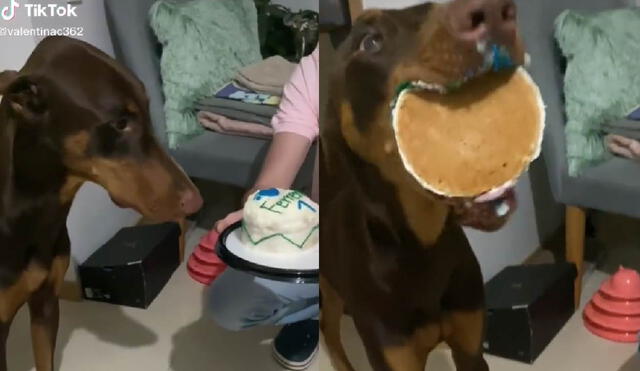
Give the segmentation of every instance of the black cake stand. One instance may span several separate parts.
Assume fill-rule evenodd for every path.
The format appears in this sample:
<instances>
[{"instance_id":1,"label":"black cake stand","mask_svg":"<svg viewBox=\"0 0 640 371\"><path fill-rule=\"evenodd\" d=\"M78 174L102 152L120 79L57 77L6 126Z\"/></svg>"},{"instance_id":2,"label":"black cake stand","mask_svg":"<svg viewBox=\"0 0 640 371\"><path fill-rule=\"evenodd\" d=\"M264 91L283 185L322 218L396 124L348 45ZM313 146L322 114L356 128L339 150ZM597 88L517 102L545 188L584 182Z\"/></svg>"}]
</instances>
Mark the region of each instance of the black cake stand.
<instances>
[{"instance_id":1,"label":"black cake stand","mask_svg":"<svg viewBox=\"0 0 640 371\"><path fill-rule=\"evenodd\" d=\"M218 240L216 248L217 255L230 267L237 270L245 272L249 274L263 278L277 281L297 283L302 284L319 283L319 269L309 270L296 270L276 268L258 264L255 262L248 261L236 255L227 248L226 243L227 237L238 228L241 228L242 222L237 222L223 231Z\"/></svg>"}]
</instances>

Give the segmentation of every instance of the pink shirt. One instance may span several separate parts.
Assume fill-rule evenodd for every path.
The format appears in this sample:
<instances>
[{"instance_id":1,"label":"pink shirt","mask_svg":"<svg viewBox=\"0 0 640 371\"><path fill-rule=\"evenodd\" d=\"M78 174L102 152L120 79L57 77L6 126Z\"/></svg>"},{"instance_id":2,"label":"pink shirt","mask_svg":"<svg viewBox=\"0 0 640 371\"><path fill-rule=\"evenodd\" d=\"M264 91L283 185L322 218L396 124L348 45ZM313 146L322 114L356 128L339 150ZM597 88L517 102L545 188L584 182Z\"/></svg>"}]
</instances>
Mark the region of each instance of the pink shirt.
<instances>
[{"instance_id":1,"label":"pink shirt","mask_svg":"<svg viewBox=\"0 0 640 371\"><path fill-rule=\"evenodd\" d=\"M319 136L319 47L317 47L312 54L302 59L292 75L290 80L285 87L279 110L272 120L272 125L275 133L289 132L301 135L313 141ZM318 152L316 152L316 158L311 196L315 201L319 201L318 182Z\"/></svg>"},{"instance_id":2,"label":"pink shirt","mask_svg":"<svg viewBox=\"0 0 640 371\"><path fill-rule=\"evenodd\" d=\"M303 58L293 73L289 82L285 85L282 99L278 113L273 117L272 124L275 133L286 132L292 132L307 137L313 142L319 134L319 48L316 48L312 54Z\"/></svg>"}]
</instances>

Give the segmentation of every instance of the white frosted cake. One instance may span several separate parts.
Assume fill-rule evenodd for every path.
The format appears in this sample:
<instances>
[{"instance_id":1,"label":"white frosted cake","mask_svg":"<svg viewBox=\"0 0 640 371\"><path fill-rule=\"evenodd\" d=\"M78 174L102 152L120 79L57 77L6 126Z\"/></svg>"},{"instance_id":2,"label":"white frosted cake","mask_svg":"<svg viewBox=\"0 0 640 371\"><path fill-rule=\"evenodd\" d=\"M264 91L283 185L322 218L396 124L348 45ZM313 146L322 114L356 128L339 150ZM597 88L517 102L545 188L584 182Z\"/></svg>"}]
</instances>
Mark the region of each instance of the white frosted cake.
<instances>
[{"instance_id":1,"label":"white frosted cake","mask_svg":"<svg viewBox=\"0 0 640 371\"><path fill-rule=\"evenodd\" d=\"M266 252L284 254L295 254L317 246L319 238L319 206L305 195L297 191L272 188L258 191L250 196L244 206L241 240L246 246Z\"/></svg>"}]
</instances>

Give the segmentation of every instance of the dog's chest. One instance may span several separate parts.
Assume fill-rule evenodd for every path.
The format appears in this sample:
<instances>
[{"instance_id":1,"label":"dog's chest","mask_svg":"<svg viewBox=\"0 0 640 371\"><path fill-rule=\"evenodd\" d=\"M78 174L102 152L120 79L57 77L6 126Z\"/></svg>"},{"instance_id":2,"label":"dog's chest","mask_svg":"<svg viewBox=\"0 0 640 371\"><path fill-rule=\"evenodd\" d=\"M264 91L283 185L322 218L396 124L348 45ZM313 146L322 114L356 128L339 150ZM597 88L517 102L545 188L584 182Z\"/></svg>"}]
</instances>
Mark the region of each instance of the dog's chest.
<instances>
[{"instance_id":1,"label":"dog's chest","mask_svg":"<svg viewBox=\"0 0 640 371\"><path fill-rule=\"evenodd\" d=\"M47 271L54 261L56 257L69 255L69 239L66 228L67 209L44 202L43 204L25 210L11 220L9 230L0 232L0 287L11 285L31 266L35 265Z\"/></svg>"}]
</instances>

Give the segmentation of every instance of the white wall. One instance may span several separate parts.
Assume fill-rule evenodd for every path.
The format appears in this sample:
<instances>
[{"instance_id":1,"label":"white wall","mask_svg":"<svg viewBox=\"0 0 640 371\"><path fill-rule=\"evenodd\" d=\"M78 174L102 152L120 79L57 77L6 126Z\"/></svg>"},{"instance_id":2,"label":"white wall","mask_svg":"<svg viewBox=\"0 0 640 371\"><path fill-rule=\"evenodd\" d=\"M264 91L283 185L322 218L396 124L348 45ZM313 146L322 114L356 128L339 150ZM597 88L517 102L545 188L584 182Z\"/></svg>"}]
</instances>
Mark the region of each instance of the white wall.
<instances>
[{"instance_id":1,"label":"white wall","mask_svg":"<svg viewBox=\"0 0 640 371\"><path fill-rule=\"evenodd\" d=\"M290 8L295 11L303 9L310 9L315 11L319 11L319 1L323 0L273 0L273 3L283 5Z\"/></svg>"},{"instance_id":2,"label":"white wall","mask_svg":"<svg viewBox=\"0 0 640 371\"><path fill-rule=\"evenodd\" d=\"M33 27L82 27L84 32L82 36L77 37L77 38L92 44L111 56L115 55L114 54L112 42L108 31L103 0L85 0L76 5L78 17L56 17L32 18ZM67 1L37 0L31 0L24 3L43 4L47 4L56 3L63 4ZM45 37L39 37L38 41Z\"/></svg>"},{"instance_id":3,"label":"white wall","mask_svg":"<svg viewBox=\"0 0 640 371\"><path fill-rule=\"evenodd\" d=\"M120 209L112 203L106 191L93 183L87 183L80 190L72 206L67 222L71 242L72 256L74 263L82 262L113 235L120 228L134 224L139 218L138 214L132 210ZM78 8L78 19L56 18L33 18L29 19L24 11L18 12L18 16L10 22L0 21L0 27L47 27L84 26L85 34L82 39L91 43L109 54L113 55L113 48L107 29L102 0L85 0ZM10 50L10 53L0 52L0 69L20 69L40 39L36 37L16 37L2 36L0 40L0 51ZM67 274L67 280L76 280L75 269L71 268ZM33 1L20 1L22 5L29 3L43 3L39 0Z\"/></svg>"},{"instance_id":4,"label":"white wall","mask_svg":"<svg viewBox=\"0 0 640 371\"><path fill-rule=\"evenodd\" d=\"M516 190L519 203L519 207L505 227L497 232L491 233L484 233L474 230L467 229L466 233L477 256L481 266L485 280L489 279L505 267L509 265L519 264L541 246L536 222L535 209L529 176L525 174L518 184ZM425 2L424 0L363 0L364 8L398 8L410 6ZM446 0L436 0L435 2L446 2Z\"/></svg>"},{"instance_id":5,"label":"white wall","mask_svg":"<svg viewBox=\"0 0 640 371\"><path fill-rule=\"evenodd\" d=\"M120 229L125 226L134 225L139 219L139 215L131 209L121 209L112 203L105 189L93 183L86 183L78 192L72 206L67 222L68 229L72 247L72 256L76 262L82 262L86 259Z\"/></svg>"},{"instance_id":6,"label":"white wall","mask_svg":"<svg viewBox=\"0 0 640 371\"><path fill-rule=\"evenodd\" d=\"M481 266L485 280L488 280L508 265L520 264L536 250L541 245L539 237L529 174L525 174L520 180L516 188L516 192L518 200L518 208L506 225L499 231L492 233L485 233L469 229L465 230Z\"/></svg>"},{"instance_id":7,"label":"white wall","mask_svg":"<svg viewBox=\"0 0 640 371\"><path fill-rule=\"evenodd\" d=\"M18 37L0 36L0 70L4 71L9 69L18 70L25 62L36 44L36 41L29 37ZM13 29L18 29L24 27L31 27L31 23L26 13L18 12L15 17L10 21L6 21L0 18L0 27L5 27ZM0 2L0 6L5 6L5 2Z\"/></svg>"}]
</instances>

